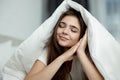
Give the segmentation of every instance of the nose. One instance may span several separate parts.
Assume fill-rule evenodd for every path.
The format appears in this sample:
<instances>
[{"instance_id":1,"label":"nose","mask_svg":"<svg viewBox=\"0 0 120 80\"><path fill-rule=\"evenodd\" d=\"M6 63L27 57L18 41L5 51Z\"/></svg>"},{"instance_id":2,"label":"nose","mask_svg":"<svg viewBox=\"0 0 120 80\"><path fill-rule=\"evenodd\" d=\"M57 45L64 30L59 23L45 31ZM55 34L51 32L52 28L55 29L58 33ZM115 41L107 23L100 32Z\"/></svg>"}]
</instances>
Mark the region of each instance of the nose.
<instances>
[{"instance_id":1,"label":"nose","mask_svg":"<svg viewBox=\"0 0 120 80\"><path fill-rule=\"evenodd\" d=\"M63 33L64 34L69 34L69 29L68 28L64 28Z\"/></svg>"}]
</instances>

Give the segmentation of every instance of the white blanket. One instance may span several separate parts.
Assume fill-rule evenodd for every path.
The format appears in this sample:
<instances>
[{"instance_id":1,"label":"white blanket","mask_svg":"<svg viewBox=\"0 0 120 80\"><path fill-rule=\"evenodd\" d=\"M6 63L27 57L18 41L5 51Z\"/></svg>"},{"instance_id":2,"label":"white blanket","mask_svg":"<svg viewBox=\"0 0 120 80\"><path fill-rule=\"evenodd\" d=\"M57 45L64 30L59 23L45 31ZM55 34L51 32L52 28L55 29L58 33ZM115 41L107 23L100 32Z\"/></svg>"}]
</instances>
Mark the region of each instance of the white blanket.
<instances>
[{"instance_id":1,"label":"white blanket","mask_svg":"<svg viewBox=\"0 0 120 80\"><path fill-rule=\"evenodd\" d=\"M46 20L33 34L18 47L15 53L7 63L4 68L2 72L2 74L3 80L24 80L25 75L29 72L35 60L42 54L44 54L43 50L41 49L44 47L45 43L50 35L52 34L52 31L57 21L61 14L65 11L70 7L80 12L84 20L84 21L88 27L88 43L90 51L90 54L94 62L98 69L101 73L104 76L105 80L120 80L120 68L119 70L120 64L119 60L120 56L120 45L114 38L104 27L104 26L99 23L88 11L79 4L76 3L76 2L69 0L65 0L56 10L51 17Z\"/></svg>"}]
</instances>

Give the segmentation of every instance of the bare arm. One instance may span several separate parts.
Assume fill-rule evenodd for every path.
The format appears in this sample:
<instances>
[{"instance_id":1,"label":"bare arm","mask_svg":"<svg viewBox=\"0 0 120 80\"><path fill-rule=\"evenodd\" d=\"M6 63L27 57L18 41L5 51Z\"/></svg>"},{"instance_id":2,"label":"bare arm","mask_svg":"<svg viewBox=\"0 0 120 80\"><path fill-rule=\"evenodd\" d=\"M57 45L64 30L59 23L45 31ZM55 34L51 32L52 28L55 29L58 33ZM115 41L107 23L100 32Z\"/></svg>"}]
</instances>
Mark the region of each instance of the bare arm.
<instances>
[{"instance_id":1,"label":"bare arm","mask_svg":"<svg viewBox=\"0 0 120 80\"><path fill-rule=\"evenodd\" d=\"M33 66L31 70L25 78L25 80L51 80L52 78L58 70L63 63L65 61L62 61L61 57L59 57L56 59L51 63L47 66L46 66L41 62L37 60Z\"/></svg>"},{"instance_id":2,"label":"bare arm","mask_svg":"<svg viewBox=\"0 0 120 80\"><path fill-rule=\"evenodd\" d=\"M80 62L83 68L85 73L87 76L89 80L104 80L102 76L92 62L88 59L87 55L83 52L81 52L78 56Z\"/></svg>"},{"instance_id":3,"label":"bare arm","mask_svg":"<svg viewBox=\"0 0 120 80\"><path fill-rule=\"evenodd\" d=\"M80 45L77 51L77 56L83 68L83 69L89 80L104 80L103 77L99 72L95 66L88 57L85 52L85 50L87 43L87 30L84 36L80 41Z\"/></svg>"},{"instance_id":4,"label":"bare arm","mask_svg":"<svg viewBox=\"0 0 120 80\"><path fill-rule=\"evenodd\" d=\"M75 45L60 56L57 58L52 62L48 65L46 66L41 62L40 61L36 61L31 70L27 75L25 78L25 80L51 80L55 74L61 66L65 61L71 60L75 57L73 55L77 49L79 45L78 43Z\"/></svg>"}]
</instances>

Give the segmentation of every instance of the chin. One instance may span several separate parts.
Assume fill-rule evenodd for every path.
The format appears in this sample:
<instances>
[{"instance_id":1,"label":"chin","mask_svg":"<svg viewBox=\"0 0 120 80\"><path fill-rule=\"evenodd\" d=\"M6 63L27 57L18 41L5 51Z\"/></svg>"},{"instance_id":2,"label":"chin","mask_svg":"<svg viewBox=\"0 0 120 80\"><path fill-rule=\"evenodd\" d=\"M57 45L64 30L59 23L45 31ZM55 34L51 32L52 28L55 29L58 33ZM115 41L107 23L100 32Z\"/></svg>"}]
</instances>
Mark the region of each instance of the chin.
<instances>
[{"instance_id":1,"label":"chin","mask_svg":"<svg viewBox=\"0 0 120 80\"><path fill-rule=\"evenodd\" d=\"M73 45L69 42L65 41L58 41L58 44L63 47L71 47Z\"/></svg>"},{"instance_id":2,"label":"chin","mask_svg":"<svg viewBox=\"0 0 120 80\"><path fill-rule=\"evenodd\" d=\"M60 46L65 47L71 47L71 45L67 44L61 44L59 43Z\"/></svg>"},{"instance_id":3,"label":"chin","mask_svg":"<svg viewBox=\"0 0 120 80\"><path fill-rule=\"evenodd\" d=\"M64 45L60 45L63 47L67 47L67 48L72 46Z\"/></svg>"}]
</instances>

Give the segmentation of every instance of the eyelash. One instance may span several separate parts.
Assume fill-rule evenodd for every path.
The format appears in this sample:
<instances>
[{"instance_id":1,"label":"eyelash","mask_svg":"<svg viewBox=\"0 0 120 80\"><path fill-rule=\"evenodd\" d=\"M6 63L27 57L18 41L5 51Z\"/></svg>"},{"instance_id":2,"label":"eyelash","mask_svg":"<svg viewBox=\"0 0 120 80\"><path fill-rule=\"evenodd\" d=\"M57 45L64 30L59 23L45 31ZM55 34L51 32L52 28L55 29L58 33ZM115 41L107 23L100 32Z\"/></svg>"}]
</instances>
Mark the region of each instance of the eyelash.
<instances>
[{"instance_id":1,"label":"eyelash","mask_svg":"<svg viewBox=\"0 0 120 80\"><path fill-rule=\"evenodd\" d=\"M70 30L75 33L77 32L77 30L73 29Z\"/></svg>"},{"instance_id":2,"label":"eyelash","mask_svg":"<svg viewBox=\"0 0 120 80\"><path fill-rule=\"evenodd\" d=\"M76 32L78 31L73 28L71 28L71 31L75 33L78 33ZM60 29L61 28L65 28L65 25L61 24L59 24Z\"/></svg>"},{"instance_id":3,"label":"eyelash","mask_svg":"<svg viewBox=\"0 0 120 80\"><path fill-rule=\"evenodd\" d=\"M59 24L60 29L61 28L64 28L66 26Z\"/></svg>"}]
</instances>

